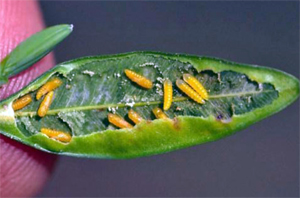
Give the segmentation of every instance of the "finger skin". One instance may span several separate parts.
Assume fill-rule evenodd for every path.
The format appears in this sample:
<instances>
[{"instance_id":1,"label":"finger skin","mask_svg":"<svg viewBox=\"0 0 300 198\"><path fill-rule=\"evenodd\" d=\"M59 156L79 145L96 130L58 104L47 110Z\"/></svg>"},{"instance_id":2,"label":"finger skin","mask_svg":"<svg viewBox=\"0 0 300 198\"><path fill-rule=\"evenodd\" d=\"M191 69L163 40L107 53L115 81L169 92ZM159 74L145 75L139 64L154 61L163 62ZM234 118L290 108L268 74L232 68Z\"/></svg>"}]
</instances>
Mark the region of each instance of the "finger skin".
<instances>
[{"instance_id":1,"label":"finger skin","mask_svg":"<svg viewBox=\"0 0 300 198\"><path fill-rule=\"evenodd\" d=\"M37 150L0 135L0 197L28 197L36 195L42 188L50 175L56 159L56 156ZM21 42L31 35L41 30L44 26L38 3L32 0L20 1L0 0L0 61L13 49ZM38 76L46 71L54 65L53 55L50 54L33 66L10 79L8 84L4 85L0 90L0 101L13 93L19 90Z\"/></svg>"},{"instance_id":2,"label":"finger skin","mask_svg":"<svg viewBox=\"0 0 300 198\"><path fill-rule=\"evenodd\" d=\"M53 166L55 161L55 156L35 149L27 146L3 136L0 136L0 158L1 162L0 169L0 187L1 185L0 197L30 197L36 195L42 188L49 177Z\"/></svg>"}]
</instances>

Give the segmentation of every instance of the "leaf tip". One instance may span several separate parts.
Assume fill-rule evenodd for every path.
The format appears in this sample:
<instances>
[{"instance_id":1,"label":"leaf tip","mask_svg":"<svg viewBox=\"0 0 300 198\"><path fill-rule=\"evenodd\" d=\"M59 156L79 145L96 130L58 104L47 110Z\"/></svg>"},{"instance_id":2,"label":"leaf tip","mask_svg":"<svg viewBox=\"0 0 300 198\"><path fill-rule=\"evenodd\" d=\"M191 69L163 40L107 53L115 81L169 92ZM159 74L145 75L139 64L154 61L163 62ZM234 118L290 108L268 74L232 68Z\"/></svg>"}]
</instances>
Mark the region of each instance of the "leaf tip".
<instances>
[{"instance_id":1,"label":"leaf tip","mask_svg":"<svg viewBox=\"0 0 300 198\"><path fill-rule=\"evenodd\" d=\"M69 24L69 28L72 33L74 26L73 24Z\"/></svg>"}]
</instances>

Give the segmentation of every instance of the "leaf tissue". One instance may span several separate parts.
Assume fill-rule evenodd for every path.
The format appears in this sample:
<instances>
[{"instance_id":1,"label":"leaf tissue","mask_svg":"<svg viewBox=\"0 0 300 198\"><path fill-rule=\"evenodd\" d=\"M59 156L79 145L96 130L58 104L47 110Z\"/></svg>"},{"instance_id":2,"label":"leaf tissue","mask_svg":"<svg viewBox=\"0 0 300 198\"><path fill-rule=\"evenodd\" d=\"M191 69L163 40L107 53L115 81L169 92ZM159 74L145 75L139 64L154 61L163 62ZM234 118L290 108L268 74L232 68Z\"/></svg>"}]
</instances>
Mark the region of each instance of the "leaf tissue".
<instances>
[{"instance_id":1,"label":"leaf tissue","mask_svg":"<svg viewBox=\"0 0 300 198\"><path fill-rule=\"evenodd\" d=\"M131 53L106 56L86 57L62 63L45 73L19 92L0 102L0 132L5 135L41 150L50 152L75 156L106 158L129 158L169 152L173 150L216 140L232 134L281 110L296 100L299 94L299 82L295 77L277 70L263 67L240 64L219 59L178 54L169 54L154 52L135 52ZM185 78L194 78L202 84L201 90L209 96L201 103L197 102L176 85L176 81L184 82ZM45 84L54 79L59 80L60 84L48 93L54 94L44 117L38 116L38 110L47 94L36 100L37 91ZM156 108L164 109L164 82L168 82L171 97L172 101L163 113L165 117L158 119L152 111ZM13 102L24 96L31 96L32 101L22 109L13 110ZM133 81L125 75L125 71L133 71L144 80ZM146 84L152 86L142 87L136 81ZM108 118L115 119L112 123Z\"/></svg>"}]
</instances>

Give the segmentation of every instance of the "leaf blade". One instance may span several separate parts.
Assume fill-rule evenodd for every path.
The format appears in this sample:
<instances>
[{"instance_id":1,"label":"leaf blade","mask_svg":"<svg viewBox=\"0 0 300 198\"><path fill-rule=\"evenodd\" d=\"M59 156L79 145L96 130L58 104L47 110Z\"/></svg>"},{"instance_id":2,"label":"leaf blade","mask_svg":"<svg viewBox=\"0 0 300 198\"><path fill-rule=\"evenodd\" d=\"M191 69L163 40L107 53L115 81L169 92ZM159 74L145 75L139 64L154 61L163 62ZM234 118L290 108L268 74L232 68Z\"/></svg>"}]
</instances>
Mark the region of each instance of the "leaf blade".
<instances>
[{"instance_id":1,"label":"leaf blade","mask_svg":"<svg viewBox=\"0 0 300 198\"><path fill-rule=\"evenodd\" d=\"M73 29L73 25L61 24L63 25L58 25L47 28L33 35L22 42L9 54L1 61L0 66L0 86L8 81L9 77L13 76L29 67L49 53L53 48L67 37L71 33Z\"/></svg>"}]
</instances>

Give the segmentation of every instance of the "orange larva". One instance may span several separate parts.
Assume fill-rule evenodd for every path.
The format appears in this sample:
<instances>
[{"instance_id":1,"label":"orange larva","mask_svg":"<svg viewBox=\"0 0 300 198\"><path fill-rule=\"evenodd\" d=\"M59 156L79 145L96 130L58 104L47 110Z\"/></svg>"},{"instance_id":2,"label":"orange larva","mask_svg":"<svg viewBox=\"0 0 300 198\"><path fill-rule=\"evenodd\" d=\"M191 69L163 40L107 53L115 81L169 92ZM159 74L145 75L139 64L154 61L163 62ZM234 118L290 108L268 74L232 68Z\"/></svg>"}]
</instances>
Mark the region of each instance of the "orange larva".
<instances>
[{"instance_id":1,"label":"orange larva","mask_svg":"<svg viewBox=\"0 0 300 198\"><path fill-rule=\"evenodd\" d=\"M163 109L166 110L167 110L171 107L173 94L172 82L168 79L167 78L164 82L164 98Z\"/></svg>"},{"instance_id":2,"label":"orange larva","mask_svg":"<svg viewBox=\"0 0 300 198\"><path fill-rule=\"evenodd\" d=\"M72 138L70 134L65 132L49 129L45 128L41 128L41 133L42 133L48 136L49 137L59 141L64 142L66 143L71 141L71 137Z\"/></svg>"},{"instance_id":3,"label":"orange larva","mask_svg":"<svg viewBox=\"0 0 300 198\"><path fill-rule=\"evenodd\" d=\"M184 74L183 77L184 81L190 85L203 99L207 100L208 98L208 94L206 90L202 84L193 76L189 74Z\"/></svg>"},{"instance_id":4,"label":"orange larva","mask_svg":"<svg viewBox=\"0 0 300 198\"><path fill-rule=\"evenodd\" d=\"M205 102L201 96L190 87L183 81L179 79L176 82L176 84L178 88L192 99L198 103L202 104L206 103Z\"/></svg>"},{"instance_id":5,"label":"orange larva","mask_svg":"<svg viewBox=\"0 0 300 198\"><path fill-rule=\"evenodd\" d=\"M152 88L153 86L152 82L150 81L152 80L147 79L147 78L136 73L130 70L126 69L124 71L127 77L132 81L136 83L142 87L148 89Z\"/></svg>"},{"instance_id":6,"label":"orange larva","mask_svg":"<svg viewBox=\"0 0 300 198\"><path fill-rule=\"evenodd\" d=\"M46 83L37 91L36 98L38 100L44 95L51 91L52 91L57 88L62 84L62 81L61 80L57 78L53 78L53 79Z\"/></svg>"},{"instance_id":7,"label":"orange larva","mask_svg":"<svg viewBox=\"0 0 300 198\"><path fill-rule=\"evenodd\" d=\"M32 99L30 95L28 94L20 98L13 102L12 106L15 111L23 108L32 102Z\"/></svg>"},{"instance_id":8,"label":"orange larva","mask_svg":"<svg viewBox=\"0 0 300 198\"><path fill-rule=\"evenodd\" d=\"M132 128L133 126L131 124L126 121L121 117L115 114L110 113L109 112L108 117L109 122L116 126L120 128Z\"/></svg>"},{"instance_id":9,"label":"orange larva","mask_svg":"<svg viewBox=\"0 0 300 198\"><path fill-rule=\"evenodd\" d=\"M131 120L136 124L137 124L144 120L139 114L131 109L130 109L128 113L128 116L130 120Z\"/></svg>"},{"instance_id":10,"label":"orange larva","mask_svg":"<svg viewBox=\"0 0 300 198\"><path fill-rule=\"evenodd\" d=\"M50 106L52 102L52 100L54 93L53 91L50 91L45 97L41 103L39 108L38 110L38 114L40 117L44 117L47 113Z\"/></svg>"},{"instance_id":11,"label":"orange larva","mask_svg":"<svg viewBox=\"0 0 300 198\"><path fill-rule=\"evenodd\" d=\"M157 119L166 119L169 117L161 110L163 109L161 109L157 107L152 110L152 111Z\"/></svg>"}]
</instances>

